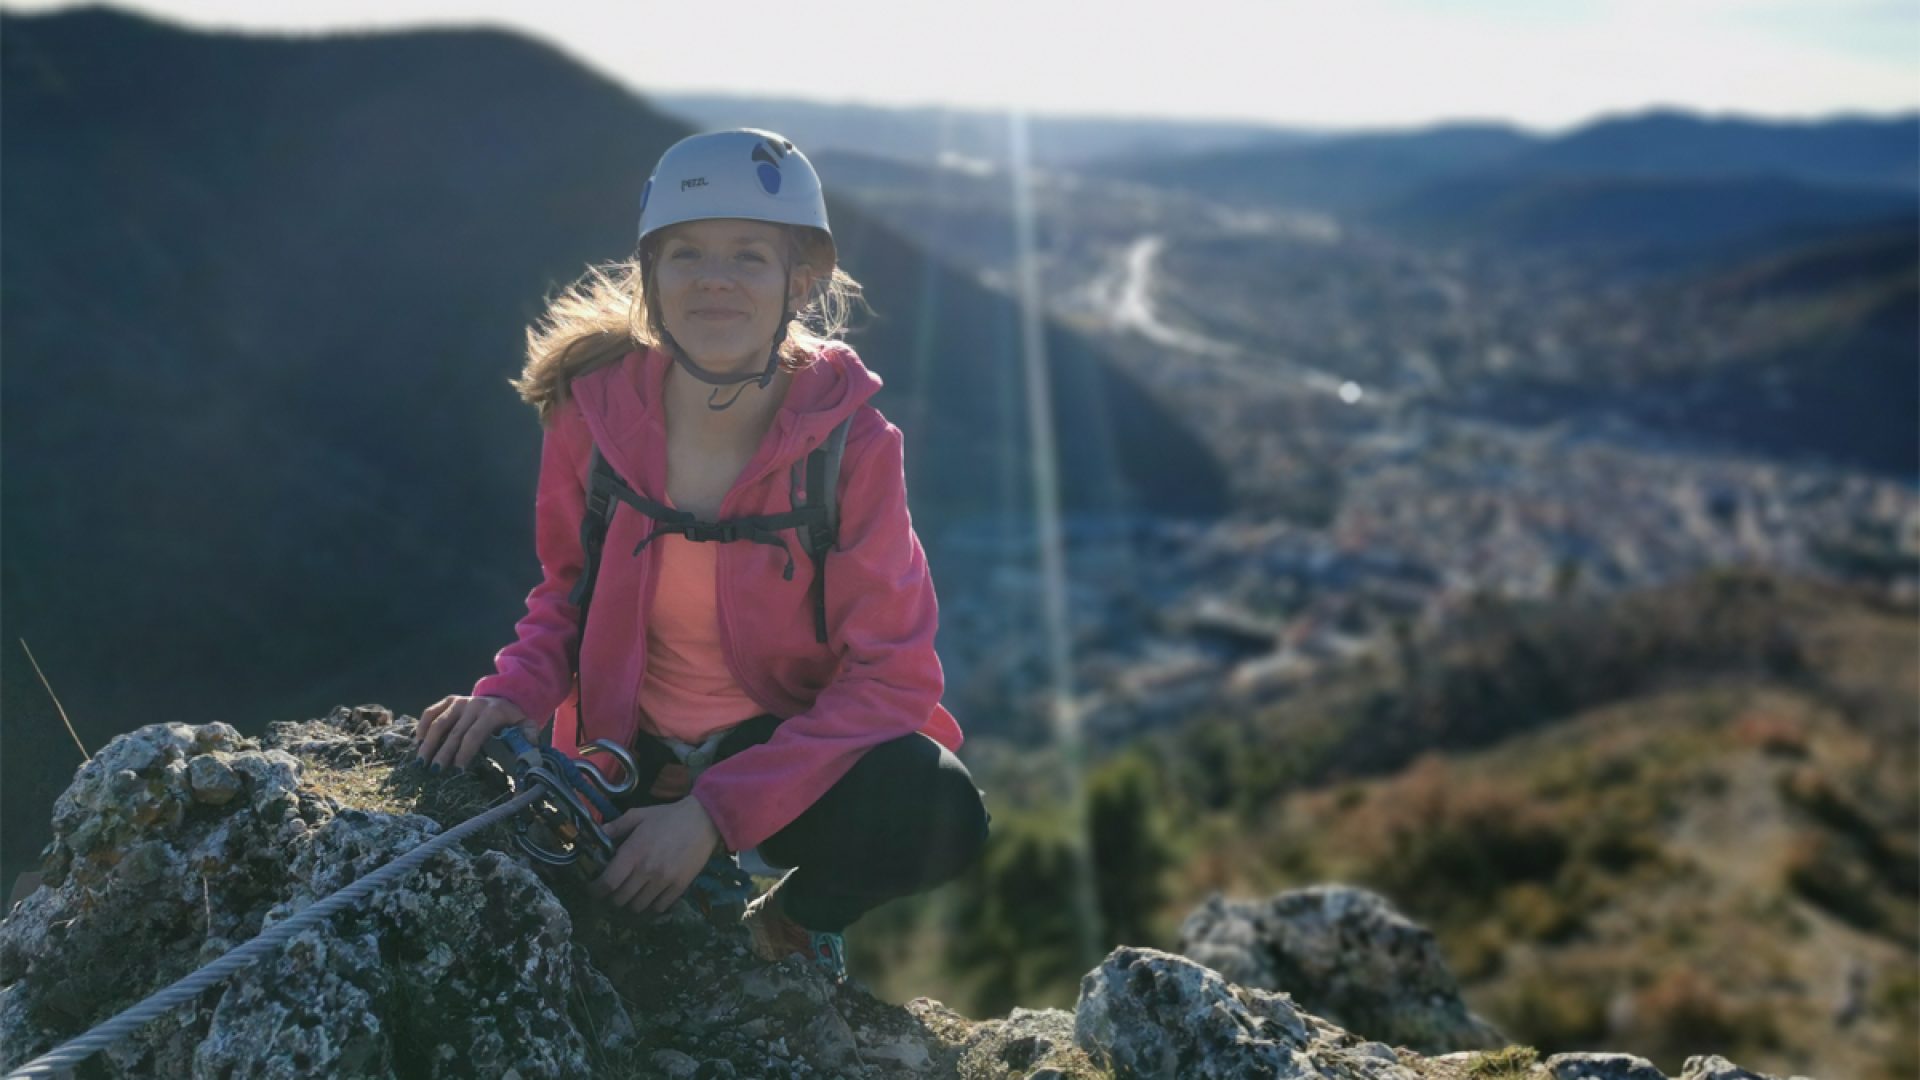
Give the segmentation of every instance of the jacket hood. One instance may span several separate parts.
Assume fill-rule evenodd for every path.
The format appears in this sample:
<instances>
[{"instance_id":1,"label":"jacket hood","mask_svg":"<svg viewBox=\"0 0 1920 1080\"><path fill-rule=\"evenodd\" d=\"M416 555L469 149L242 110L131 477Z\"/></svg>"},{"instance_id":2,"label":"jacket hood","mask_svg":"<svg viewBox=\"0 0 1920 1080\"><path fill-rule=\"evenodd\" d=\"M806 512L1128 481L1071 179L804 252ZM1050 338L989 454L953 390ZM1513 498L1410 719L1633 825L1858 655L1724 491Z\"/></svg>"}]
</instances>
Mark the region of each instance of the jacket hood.
<instances>
[{"instance_id":1,"label":"jacket hood","mask_svg":"<svg viewBox=\"0 0 1920 1080\"><path fill-rule=\"evenodd\" d=\"M784 422L792 423L801 434L814 434L822 438L836 425L862 407L883 385L881 378L866 368L852 348L840 342L829 342L816 349L811 364L794 373L793 382L775 422L776 426Z\"/></svg>"},{"instance_id":2,"label":"jacket hood","mask_svg":"<svg viewBox=\"0 0 1920 1080\"><path fill-rule=\"evenodd\" d=\"M662 349L652 347L627 354L620 362L576 378L570 388L596 444L612 465L630 480L657 489L665 481L644 465L657 464L664 473L664 452L646 453L647 445L665 447L664 380L674 361ZM815 349L813 362L793 373L789 390L769 429L756 460L762 468L785 467L821 443L835 426L862 408L884 384L880 377L866 368L852 348L840 342L827 342Z\"/></svg>"}]
</instances>

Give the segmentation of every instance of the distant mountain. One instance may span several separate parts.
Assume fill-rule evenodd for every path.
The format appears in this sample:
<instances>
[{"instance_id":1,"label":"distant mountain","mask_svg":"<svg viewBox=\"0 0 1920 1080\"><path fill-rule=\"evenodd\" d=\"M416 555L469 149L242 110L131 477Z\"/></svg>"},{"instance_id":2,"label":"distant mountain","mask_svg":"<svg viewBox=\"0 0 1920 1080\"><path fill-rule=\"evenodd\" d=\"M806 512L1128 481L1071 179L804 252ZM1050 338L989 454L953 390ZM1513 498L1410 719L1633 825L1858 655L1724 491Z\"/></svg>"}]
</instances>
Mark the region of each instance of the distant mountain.
<instances>
[{"instance_id":1,"label":"distant mountain","mask_svg":"<svg viewBox=\"0 0 1920 1080\"><path fill-rule=\"evenodd\" d=\"M1870 118L1837 118L1819 121L1772 121L1708 118L1668 108L1599 121L1541 145L1507 164L1507 171L1624 177L1681 178L1788 177L1815 184L1882 188L1909 195L1920 190L1920 114Z\"/></svg>"},{"instance_id":2,"label":"distant mountain","mask_svg":"<svg viewBox=\"0 0 1920 1080\"><path fill-rule=\"evenodd\" d=\"M950 159L946 165L910 161L895 157L829 148L809 156L822 176L823 184L849 185L860 193L863 202L886 198L889 190L930 188L940 181L955 186L976 186L996 193L999 198L1009 198L1005 169L979 159Z\"/></svg>"},{"instance_id":3,"label":"distant mountain","mask_svg":"<svg viewBox=\"0 0 1920 1080\"><path fill-rule=\"evenodd\" d=\"M816 151L846 151L929 165L955 159L978 161L1003 167L1010 162L1009 117L1004 111L935 107L899 108L732 95L654 93L648 98L656 106L698 128L749 126L773 129L794 139L811 157ZM1081 167L1108 160L1183 156L1227 148L1308 143L1324 139L1326 134L1244 123L1042 115L1028 116L1030 161L1043 168Z\"/></svg>"},{"instance_id":4,"label":"distant mountain","mask_svg":"<svg viewBox=\"0 0 1920 1080\"><path fill-rule=\"evenodd\" d=\"M1808 244L1753 255L1745 264L1728 269L1702 289L1712 299L1734 302L1785 301L1836 290L1914 275L1920 268L1920 219L1826 236Z\"/></svg>"},{"instance_id":5,"label":"distant mountain","mask_svg":"<svg viewBox=\"0 0 1920 1080\"><path fill-rule=\"evenodd\" d=\"M1814 236L1834 229L1887 221L1914 213L1916 195L1877 188L1847 188L1776 176L1716 177L1584 176L1497 172L1436 182L1395 203L1372 209L1367 222L1410 240L1491 250L1510 248L1580 252L1629 272L1649 270L1671 273L1726 256L1726 249L1761 240L1776 244L1782 235Z\"/></svg>"},{"instance_id":6,"label":"distant mountain","mask_svg":"<svg viewBox=\"0 0 1920 1080\"><path fill-rule=\"evenodd\" d=\"M1507 421L1601 431L1624 417L1664 441L1718 445L1790 460L1825 462L1898 476L1920 476L1920 330L1917 325L1920 224L1910 197L1878 188L1843 188L1783 178L1620 179L1479 174L1423 187L1413 199L1367 219L1414 259L1429 249L1473 250L1486 281L1473 283L1495 321L1503 303L1514 313L1504 333L1522 342L1548 335L1567 351L1565 364L1534 364L1525 345L1515 366L1480 367L1489 354L1477 348L1450 363L1450 387L1432 406ZM1373 259L1365 242L1301 251L1179 195L1143 198L1140 190L1063 176L1034 194L1056 295L1085 295L1072 275L1103 258L1098 241L1123 244L1146 231L1171 236L1156 302L1210 339L1302 357L1365 380L1397 378L1399 351L1329 348L1340 319L1399 321L1399 333L1447 346L1454 333L1393 292L1394 270ZM1008 177L926 167L871 156L832 152L820 166L872 212L952 258L1003 276L1012 259ZM1286 306L1333 281L1346 298L1336 307ZM1587 282L1534 288L1522 266L1558 268L1541 279ZM1623 299L1581 296L1597 286ZM1302 333L1302 316L1323 321Z\"/></svg>"},{"instance_id":7,"label":"distant mountain","mask_svg":"<svg viewBox=\"0 0 1920 1080\"><path fill-rule=\"evenodd\" d=\"M639 187L657 155L687 129L551 48L504 32L468 31L283 39L200 34L98 8L0 20L0 274L4 274L4 613L6 820L36 822L78 758L18 648L25 637L90 746L141 723L169 719L301 718L367 699L415 710L487 672L536 578L530 519L540 431L507 386L545 293L631 246ZM1032 504L1017 308L836 199L831 210L846 267L865 282L877 316L853 341L889 384L878 402L906 431L915 520L935 552L949 523L983 517L1017 523ZM1165 513L1211 514L1224 506L1222 471L1194 439L1081 337L1048 328L1063 497L1070 512L1151 506ZM37 841L9 825L1 855L12 870Z\"/></svg>"},{"instance_id":8,"label":"distant mountain","mask_svg":"<svg viewBox=\"0 0 1920 1080\"><path fill-rule=\"evenodd\" d=\"M1920 199L1920 114L1812 122L1712 120L1670 109L1600 121L1554 139L1541 139L1500 127L1463 127L1337 138L1306 146L1215 153L1130 167L1123 172L1145 182L1249 207L1317 210L1426 242L1495 247L1589 247L1630 267L1638 260L1666 262L1699 248L1792 229L1821 229L1889 218L1913 210Z\"/></svg>"},{"instance_id":9,"label":"distant mountain","mask_svg":"<svg viewBox=\"0 0 1920 1080\"><path fill-rule=\"evenodd\" d=\"M1661 325L1671 334L1685 333L1681 321L1746 328L1693 351L1691 362L1675 371L1661 354L1613 357L1600 369L1570 381L1519 377L1489 377L1473 390L1473 411L1511 421L1575 423L1611 415L1679 440L1739 446L1789 460L1809 459L1911 479L1920 478L1920 243L1920 214L1846 230L1827 229L1809 241L1798 231L1779 234L1769 246L1750 241L1736 250L1706 249L1685 272L1665 273L1662 287L1674 312Z\"/></svg>"},{"instance_id":10,"label":"distant mountain","mask_svg":"<svg viewBox=\"0 0 1920 1080\"><path fill-rule=\"evenodd\" d=\"M1121 163L1108 173L1233 204L1262 208L1285 207L1349 215L1405 197L1436 181L1482 170L1515 159L1537 144L1537 138L1502 125L1450 125L1403 133L1342 136L1307 144L1209 152L1178 160L1152 160Z\"/></svg>"}]
</instances>

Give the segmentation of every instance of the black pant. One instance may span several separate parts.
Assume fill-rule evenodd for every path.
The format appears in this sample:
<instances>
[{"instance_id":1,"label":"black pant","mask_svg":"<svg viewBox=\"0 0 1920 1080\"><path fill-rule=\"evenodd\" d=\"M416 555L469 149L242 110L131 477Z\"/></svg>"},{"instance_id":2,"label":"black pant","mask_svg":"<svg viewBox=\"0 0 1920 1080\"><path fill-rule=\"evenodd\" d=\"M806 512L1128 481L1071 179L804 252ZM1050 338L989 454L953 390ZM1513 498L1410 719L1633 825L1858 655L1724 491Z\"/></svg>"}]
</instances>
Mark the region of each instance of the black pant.
<instances>
[{"instance_id":1,"label":"black pant","mask_svg":"<svg viewBox=\"0 0 1920 1080\"><path fill-rule=\"evenodd\" d=\"M812 931L839 931L885 901L926 891L955 878L981 854L991 819L967 769L951 751L921 732L871 747L834 786L798 817L757 847L769 865L795 867L781 891L787 914ZM679 760L665 744L641 731L633 748L639 776L631 806L656 802L646 794L659 768ZM723 736L714 756L716 762L771 739L781 719L764 714L742 723Z\"/></svg>"}]
</instances>

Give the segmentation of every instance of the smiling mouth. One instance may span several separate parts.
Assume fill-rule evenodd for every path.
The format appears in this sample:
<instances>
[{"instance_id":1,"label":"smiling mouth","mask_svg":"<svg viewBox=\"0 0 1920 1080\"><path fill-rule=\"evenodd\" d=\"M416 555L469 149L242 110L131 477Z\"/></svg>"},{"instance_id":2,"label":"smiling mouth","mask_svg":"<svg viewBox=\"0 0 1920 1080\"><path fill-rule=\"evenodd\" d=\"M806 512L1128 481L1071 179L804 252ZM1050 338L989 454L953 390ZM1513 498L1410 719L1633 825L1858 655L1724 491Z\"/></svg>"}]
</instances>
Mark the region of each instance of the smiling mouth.
<instances>
[{"instance_id":1,"label":"smiling mouth","mask_svg":"<svg viewBox=\"0 0 1920 1080\"><path fill-rule=\"evenodd\" d=\"M737 318L744 318L746 313L742 312L718 309L704 309L691 312L692 317L700 319L723 320Z\"/></svg>"}]
</instances>

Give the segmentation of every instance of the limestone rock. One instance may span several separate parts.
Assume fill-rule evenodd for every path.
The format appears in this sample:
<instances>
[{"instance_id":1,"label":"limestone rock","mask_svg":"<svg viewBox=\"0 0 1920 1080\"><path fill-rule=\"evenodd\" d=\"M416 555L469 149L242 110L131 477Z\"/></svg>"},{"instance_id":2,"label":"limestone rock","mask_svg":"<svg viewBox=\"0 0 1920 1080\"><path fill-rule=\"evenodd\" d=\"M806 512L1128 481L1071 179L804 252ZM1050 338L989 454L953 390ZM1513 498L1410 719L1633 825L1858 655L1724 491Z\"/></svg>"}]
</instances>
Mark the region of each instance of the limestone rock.
<instances>
[{"instance_id":1,"label":"limestone rock","mask_svg":"<svg viewBox=\"0 0 1920 1080\"><path fill-rule=\"evenodd\" d=\"M1755 1073L1737 1066L1718 1055L1696 1055L1686 1059L1679 1080L1772 1080L1762 1074ZM1807 1080L1802 1077L1796 1077L1791 1080Z\"/></svg>"},{"instance_id":2,"label":"limestone rock","mask_svg":"<svg viewBox=\"0 0 1920 1080\"><path fill-rule=\"evenodd\" d=\"M146 727L114 740L85 767L57 804L46 882L0 926L0 981L9 984L1 1031L9 1055L31 1056L199 966L425 841L440 828L424 816L356 811L302 785L303 759L240 737L227 725ZM101 1056L122 1075L374 1076L498 1074L510 1067L526 1078L579 1076L590 1063L567 996L575 984L568 915L533 873L497 852L473 854L457 846L362 907L297 935L277 953L228 979L205 1012L178 1009ZM605 1028L632 1033L625 1018L602 1017Z\"/></svg>"},{"instance_id":3,"label":"limestone rock","mask_svg":"<svg viewBox=\"0 0 1920 1080\"><path fill-rule=\"evenodd\" d=\"M960 1028L967 1029L951 1069L960 1076L1029 1077L1049 1071L1062 1076L1100 1075L1095 1065L1074 1042L1075 1014L1059 1009L1030 1010L1016 1007L1005 1019L989 1019L976 1024L948 1012ZM945 1010L937 1002L930 1007Z\"/></svg>"},{"instance_id":4,"label":"limestone rock","mask_svg":"<svg viewBox=\"0 0 1920 1080\"><path fill-rule=\"evenodd\" d=\"M1646 1059L1626 1054L1602 1053L1564 1053L1548 1058L1545 1064L1546 1070L1554 1080L1665 1080L1664 1076Z\"/></svg>"},{"instance_id":5,"label":"limestone rock","mask_svg":"<svg viewBox=\"0 0 1920 1080\"><path fill-rule=\"evenodd\" d=\"M802 957L768 965L752 958L741 926L712 926L687 903L647 920L600 906L574 877L531 869L496 830L442 852L401 882L293 939L277 952L93 1059L86 1074L134 1077L612 1077L1089 1080L1114 1077L1298 1076L1348 1080L1453 1080L1471 1070L1349 1033L1289 996L1235 979L1353 965L1366 974L1334 999L1351 1012L1395 970L1428 992L1410 1001L1443 1014L1435 976L1408 977L1391 963L1419 957L1422 931L1352 895L1249 906L1293 921L1240 918L1216 898L1193 919L1195 947L1228 970L1147 949L1119 948L1084 979L1075 1011L1015 1009L1008 1017L974 1021L924 997L900 1007L875 999L856 982L834 985ZM276 724L257 742L224 725L152 724L111 741L58 800L43 882L0 925L0 1066L15 1067L288 918L483 808L498 794L477 776L429 777L408 768L412 721L372 705L297 724ZM1749 1076L1718 1058L1690 1060L1686 1080L1741 1080ZM1288 943L1283 965L1261 943L1275 937ZM1562 1055L1577 1071L1596 1056Z\"/></svg>"},{"instance_id":6,"label":"limestone rock","mask_svg":"<svg viewBox=\"0 0 1920 1080\"><path fill-rule=\"evenodd\" d=\"M1430 1053L1499 1047L1507 1042L1498 1031L1468 1010L1431 933L1406 919L1378 894L1351 886L1327 885L1284 892L1263 901L1228 901L1216 893L1184 920L1176 950L1240 986L1287 992L1306 1010L1367 1036Z\"/></svg>"},{"instance_id":7,"label":"limestone rock","mask_svg":"<svg viewBox=\"0 0 1920 1080\"><path fill-rule=\"evenodd\" d=\"M1227 983L1219 974L1184 957L1148 949L1122 947L1113 951L1102 965L1082 979L1074 1035L1081 1048L1122 1076L1146 1078L1271 1077L1365 1077L1371 1080L1411 1080L1416 1074L1401 1066L1390 1050L1383 1059L1378 1047L1297 1009L1289 996Z\"/></svg>"}]
</instances>

